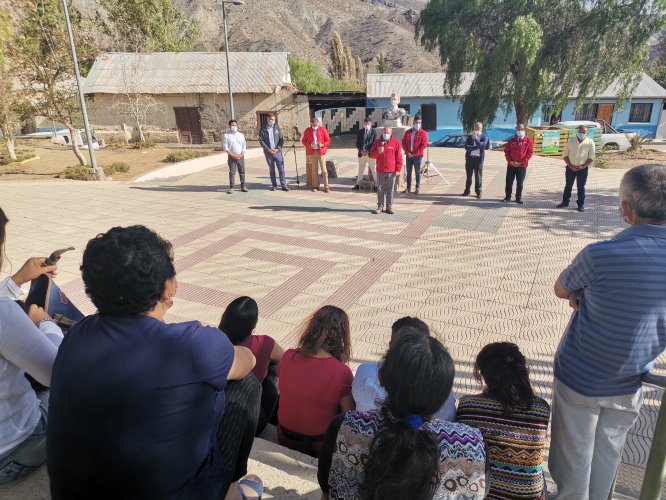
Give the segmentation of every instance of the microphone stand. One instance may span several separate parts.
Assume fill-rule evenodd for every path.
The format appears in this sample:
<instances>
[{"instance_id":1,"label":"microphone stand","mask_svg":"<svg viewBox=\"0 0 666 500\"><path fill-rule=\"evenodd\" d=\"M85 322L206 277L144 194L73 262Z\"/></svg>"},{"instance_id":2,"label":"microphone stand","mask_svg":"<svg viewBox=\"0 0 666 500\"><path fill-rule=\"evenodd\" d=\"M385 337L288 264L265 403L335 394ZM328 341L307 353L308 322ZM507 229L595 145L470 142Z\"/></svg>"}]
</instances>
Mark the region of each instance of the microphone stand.
<instances>
[{"instance_id":1,"label":"microphone stand","mask_svg":"<svg viewBox=\"0 0 666 500\"><path fill-rule=\"evenodd\" d=\"M289 151L293 151L296 170L297 180L297 185L300 189L300 184L298 168L296 148L296 143L300 140L301 134L298 129L298 127L293 127L294 137L294 141L291 146L290 145L284 153L285 158Z\"/></svg>"}]
</instances>

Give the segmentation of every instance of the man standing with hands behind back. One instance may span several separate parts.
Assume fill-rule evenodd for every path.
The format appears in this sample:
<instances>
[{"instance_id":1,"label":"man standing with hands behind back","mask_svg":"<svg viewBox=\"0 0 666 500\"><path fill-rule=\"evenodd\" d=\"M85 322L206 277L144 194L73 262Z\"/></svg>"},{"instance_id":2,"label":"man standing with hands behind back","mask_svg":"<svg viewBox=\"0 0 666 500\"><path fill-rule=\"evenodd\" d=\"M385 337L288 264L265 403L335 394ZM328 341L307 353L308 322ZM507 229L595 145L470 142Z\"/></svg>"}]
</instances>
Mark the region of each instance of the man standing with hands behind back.
<instances>
[{"instance_id":1,"label":"man standing with hands behind back","mask_svg":"<svg viewBox=\"0 0 666 500\"><path fill-rule=\"evenodd\" d=\"M407 131L403 137L402 142L402 146L406 154L407 182L407 187L404 193L409 193L411 189L412 170L415 171L416 184L415 185L415 194L419 195L420 186L421 172L420 172L424 151L428 146L428 135L426 131L422 129L422 120L420 115L416 115L413 124L413 128Z\"/></svg>"},{"instance_id":2,"label":"man standing with hands behind back","mask_svg":"<svg viewBox=\"0 0 666 500\"><path fill-rule=\"evenodd\" d=\"M241 186L241 192L248 192L245 183L245 166L244 157L246 150L246 142L244 134L238 131L237 121L233 119L229 121L229 130L223 134L223 150L227 153L228 157L229 174L230 186L227 194L233 194L234 190L236 169L238 170Z\"/></svg>"},{"instance_id":3,"label":"man standing with hands behind back","mask_svg":"<svg viewBox=\"0 0 666 500\"><path fill-rule=\"evenodd\" d=\"M271 191L277 190L277 180L275 171L277 167L282 191L289 191L285 175L282 149L284 141L284 134L276 122L276 114L271 112L267 117L267 122L262 127L259 133L259 140L264 152L265 157L269 167L269 172L272 185Z\"/></svg>"},{"instance_id":4,"label":"man standing with hands behind back","mask_svg":"<svg viewBox=\"0 0 666 500\"><path fill-rule=\"evenodd\" d=\"M461 196L468 196L470 192L472 177L474 175L476 197L481 199L482 193L482 182L483 166L485 155L485 150L490 149L490 142L488 136L483 133L483 124L480 122L475 122L473 131L467 139L465 143L465 158L466 180L465 190Z\"/></svg>"},{"instance_id":5,"label":"man standing with hands behind back","mask_svg":"<svg viewBox=\"0 0 666 500\"><path fill-rule=\"evenodd\" d=\"M359 166L357 180L353 190L359 190L361 181L362 181L366 166L367 165L371 173L375 183L374 191L377 191L377 177L375 164L375 160L369 157L369 153L372 146L377 137L371 118L364 118L364 127L357 132L356 145L358 153L358 162Z\"/></svg>"},{"instance_id":6,"label":"man standing with hands behind back","mask_svg":"<svg viewBox=\"0 0 666 500\"><path fill-rule=\"evenodd\" d=\"M592 164L595 158L595 144L587 135L588 129L582 124L578 129L576 136L568 140L563 152L563 159L567 167L565 173L565 185L562 202L555 207L562 208L568 207L574 182L576 180L578 197L577 201L578 211L582 213L584 209L585 193L585 187L589 171L588 167Z\"/></svg>"}]
</instances>

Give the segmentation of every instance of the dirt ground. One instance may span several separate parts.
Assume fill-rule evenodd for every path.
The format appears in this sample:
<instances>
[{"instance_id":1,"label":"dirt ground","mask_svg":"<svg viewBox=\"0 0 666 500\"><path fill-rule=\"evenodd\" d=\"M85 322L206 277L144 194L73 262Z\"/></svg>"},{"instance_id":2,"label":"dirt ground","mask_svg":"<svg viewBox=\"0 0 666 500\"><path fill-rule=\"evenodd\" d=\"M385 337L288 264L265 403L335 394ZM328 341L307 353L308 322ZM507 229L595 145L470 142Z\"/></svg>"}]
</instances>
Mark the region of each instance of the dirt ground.
<instances>
[{"instance_id":1,"label":"dirt ground","mask_svg":"<svg viewBox=\"0 0 666 500\"><path fill-rule=\"evenodd\" d=\"M55 177L67 167L79 164L71 149L51 144L46 141L28 140L18 140L17 145L17 152L34 152L39 158L22 163L14 163L7 165L0 165L0 181L13 180L28 180L51 179ZM128 163L131 167L128 173L117 173L113 174L113 180L128 180L147 172L168 165L164 161L167 155L177 150L158 146L144 150L104 148L95 152L98 165L103 166L108 163L119 162ZM88 149L81 150L89 162ZM208 151L214 153L212 146Z\"/></svg>"},{"instance_id":2,"label":"dirt ground","mask_svg":"<svg viewBox=\"0 0 666 500\"><path fill-rule=\"evenodd\" d=\"M660 151L648 149L643 149L643 150L632 152L610 152L604 153L603 157L605 162L605 168L612 169L628 169L646 163L656 163L666 165L666 151Z\"/></svg>"}]
</instances>

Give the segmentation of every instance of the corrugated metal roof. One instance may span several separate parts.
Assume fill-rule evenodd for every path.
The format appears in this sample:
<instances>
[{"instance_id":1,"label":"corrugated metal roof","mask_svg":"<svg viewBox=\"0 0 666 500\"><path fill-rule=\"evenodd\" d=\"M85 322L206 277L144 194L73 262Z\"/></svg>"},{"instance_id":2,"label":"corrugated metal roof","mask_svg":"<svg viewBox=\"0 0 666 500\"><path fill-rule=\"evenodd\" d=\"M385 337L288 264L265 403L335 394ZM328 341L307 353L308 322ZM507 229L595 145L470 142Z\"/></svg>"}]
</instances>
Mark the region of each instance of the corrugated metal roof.
<instances>
[{"instance_id":1,"label":"corrugated metal roof","mask_svg":"<svg viewBox=\"0 0 666 500\"><path fill-rule=\"evenodd\" d=\"M225 53L166 52L162 53L104 53L97 58L86 79L84 90L86 94L104 93L115 94L124 93L131 89L131 93L162 94L205 93L227 94L227 71ZM286 52L261 53L229 52L232 91L236 93L275 93L285 84L291 83L288 61Z\"/></svg>"},{"instance_id":2,"label":"corrugated metal roof","mask_svg":"<svg viewBox=\"0 0 666 500\"><path fill-rule=\"evenodd\" d=\"M402 74L394 73L390 74L367 74L367 98L388 98L394 92L403 97L442 97L446 95L444 91L445 73L407 73ZM666 99L666 90L645 73L640 81L631 98L647 98ZM466 95L469 91L474 76L472 72L463 74L462 82L457 95ZM620 89L620 83L616 82L599 95L598 99L612 99L618 96Z\"/></svg>"}]
</instances>

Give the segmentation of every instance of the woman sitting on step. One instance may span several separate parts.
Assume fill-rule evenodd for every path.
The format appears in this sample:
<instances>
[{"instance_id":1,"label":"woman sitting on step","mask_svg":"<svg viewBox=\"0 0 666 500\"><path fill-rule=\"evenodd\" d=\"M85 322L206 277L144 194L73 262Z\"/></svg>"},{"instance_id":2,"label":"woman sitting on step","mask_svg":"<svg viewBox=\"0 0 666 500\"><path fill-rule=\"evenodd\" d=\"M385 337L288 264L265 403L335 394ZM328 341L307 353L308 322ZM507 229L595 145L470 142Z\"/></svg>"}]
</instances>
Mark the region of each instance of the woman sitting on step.
<instances>
[{"instance_id":1,"label":"woman sitting on step","mask_svg":"<svg viewBox=\"0 0 666 500\"><path fill-rule=\"evenodd\" d=\"M346 364L349 360L351 348L349 318L344 311L336 307L328 305L317 310L309 320L301 336L296 349L289 349L284 354L278 370L280 397L278 416L279 424L277 430L279 443L290 448L318 458L324 434L332 420L337 414L354 408L354 401L350 391L354 375Z\"/></svg>"},{"instance_id":2,"label":"woman sitting on step","mask_svg":"<svg viewBox=\"0 0 666 500\"><path fill-rule=\"evenodd\" d=\"M488 459L490 463L490 498L513 499L545 499L545 485L542 467L546 436L550 415L550 408L547 402L535 394L530 382L526 359L514 343L500 342L486 345L477 356L474 368L474 375L477 381L486 384L481 394L462 397L459 401L456 419L481 430L488 446Z\"/></svg>"},{"instance_id":3,"label":"woman sitting on step","mask_svg":"<svg viewBox=\"0 0 666 500\"><path fill-rule=\"evenodd\" d=\"M449 422L432 418L448 397L452 387L455 369L451 356L437 339L420 334L409 334L400 337L390 346L379 371L379 380L388 394L383 407L365 412L349 411L335 418L326 434L319 461L318 477L324 498L352 500L376 500L483 499L486 493L486 453L484 440L479 430L460 423Z\"/></svg>"}]
</instances>

